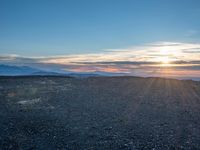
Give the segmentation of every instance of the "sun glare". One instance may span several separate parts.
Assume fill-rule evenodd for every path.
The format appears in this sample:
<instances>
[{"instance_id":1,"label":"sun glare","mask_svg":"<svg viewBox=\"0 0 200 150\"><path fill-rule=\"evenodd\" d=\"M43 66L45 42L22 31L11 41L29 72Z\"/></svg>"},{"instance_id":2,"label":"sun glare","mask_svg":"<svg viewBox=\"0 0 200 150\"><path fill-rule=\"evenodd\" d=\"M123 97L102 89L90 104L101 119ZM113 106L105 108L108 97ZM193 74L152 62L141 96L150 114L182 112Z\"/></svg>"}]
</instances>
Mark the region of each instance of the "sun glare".
<instances>
[{"instance_id":1,"label":"sun glare","mask_svg":"<svg viewBox=\"0 0 200 150\"><path fill-rule=\"evenodd\" d=\"M160 63L161 66L170 66L171 64L170 65L171 61L167 56L163 56L161 57L157 57L156 60L159 64Z\"/></svg>"},{"instance_id":2,"label":"sun glare","mask_svg":"<svg viewBox=\"0 0 200 150\"><path fill-rule=\"evenodd\" d=\"M170 47L166 46L162 47L159 51L159 55L156 59L157 61L161 63L162 66L170 66L171 59L170 58Z\"/></svg>"},{"instance_id":3,"label":"sun glare","mask_svg":"<svg viewBox=\"0 0 200 150\"><path fill-rule=\"evenodd\" d=\"M163 57L161 61L163 64L169 64L170 62L171 61L167 58L169 57Z\"/></svg>"},{"instance_id":4,"label":"sun glare","mask_svg":"<svg viewBox=\"0 0 200 150\"><path fill-rule=\"evenodd\" d=\"M163 46L160 51L160 54L164 56L169 55L170 47L166 46Z\"/></svg>"}]
</instances>

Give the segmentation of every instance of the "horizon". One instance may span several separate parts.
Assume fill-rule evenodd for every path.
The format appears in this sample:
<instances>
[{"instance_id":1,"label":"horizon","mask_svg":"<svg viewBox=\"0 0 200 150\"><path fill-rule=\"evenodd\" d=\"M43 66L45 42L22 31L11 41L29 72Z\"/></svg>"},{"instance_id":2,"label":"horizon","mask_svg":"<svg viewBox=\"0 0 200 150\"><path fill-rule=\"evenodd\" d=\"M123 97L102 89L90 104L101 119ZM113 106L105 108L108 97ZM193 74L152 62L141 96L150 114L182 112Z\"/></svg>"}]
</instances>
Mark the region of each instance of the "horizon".
<instances>
[{"instance_id":1,"label":"horizon","mask_svg":"<svg viewBox=\"0 0 200 150\"><path fill-rule=\"evenodd\" d=\"M49 71L62 72L97 72L122 73L134 76L152 76L176 78L196 78L200 76L200 22L198 19L200 15L199 1L197 0L190 2L186 0L164 1L154 0L150 2L145 0L139 1L132 1L128 0L124 1L95 1L87 0L83 2L79 0L73 1L66 1L60 0L59 2L53 1L29 1L21 0L17 2L13 0L9 1L3 0L0 3L0 17L1 21L0 28L0 64L20 66L28 66Z\"/></svg>"}]
</instances>

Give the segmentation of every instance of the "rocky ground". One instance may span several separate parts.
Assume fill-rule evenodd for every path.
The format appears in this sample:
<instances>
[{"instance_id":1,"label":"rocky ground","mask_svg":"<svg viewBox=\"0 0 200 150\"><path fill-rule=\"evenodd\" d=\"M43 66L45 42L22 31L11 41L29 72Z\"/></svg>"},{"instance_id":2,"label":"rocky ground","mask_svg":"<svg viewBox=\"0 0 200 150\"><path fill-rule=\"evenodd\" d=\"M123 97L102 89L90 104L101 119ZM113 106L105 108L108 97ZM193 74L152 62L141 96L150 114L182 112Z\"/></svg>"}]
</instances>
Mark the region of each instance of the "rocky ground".
<instances>
[{"instance_id":1,"label":"rocky ground","mask_svg":"<svg viewBox=\"0 0 200 150\"><path fill-rule=\"evenodd\" d=\"M170 79L152 78L122 77L102 77L80 78L56 77L0 77L0 149L3 150L66 150L99 150L121 149L128 150L142 150L149 149L153 150L178 149L183 149L190 150L200 149L200 82L188 81L182 81Z\"/></svg>"}]
</instances>

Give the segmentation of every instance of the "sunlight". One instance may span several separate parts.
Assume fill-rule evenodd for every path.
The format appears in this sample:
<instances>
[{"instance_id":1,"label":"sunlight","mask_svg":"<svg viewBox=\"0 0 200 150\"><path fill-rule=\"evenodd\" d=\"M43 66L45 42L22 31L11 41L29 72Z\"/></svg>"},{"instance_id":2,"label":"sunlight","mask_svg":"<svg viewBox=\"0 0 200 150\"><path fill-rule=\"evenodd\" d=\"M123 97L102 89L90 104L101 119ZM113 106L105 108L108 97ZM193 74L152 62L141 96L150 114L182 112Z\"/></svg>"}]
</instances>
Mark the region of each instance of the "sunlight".
<instances>
[{"instance_id":1,"label":"sunlight","mask_svg":"<svg viewBox=\"0 0 200 150\"><path fill-rule=\"evenodd\" d=\"M169 54L170 56L170 51L171 51L169 46L165 46L161 47L161 48L160 52L159 52L161 56L160 60L163 64L167 64L170 63Z\"/></svg>"},{"instance_id":2,"label":"sunlight","mask_svg":"<svg viewBox=\"0 0 200 150\"><path fill-rule=\"evenodd\" d=\"M171 50L170 48L172 48L168 46L164 46L162 47L161 48L159 52L160 57L159 55L156 59L156 60L161 63L162 66L170 66L170 62L173 60L170 58Z\"/></svg>"},{"instance_id":3,"label":"sunlight","mask_svg":"<svg viewBox=\"0 0 200 150\"><path fill-rule=\"evenodd\" d=\"M161 57L161 62L164 64L170 64L170 61L168 57L163 57L162 59Z\"/></svg>"},{"instance_id":4,"label":"sunlight","mask_svg":"<svg viewBox=\"0 0 200 150\"><path fill-rule=\"evenodd\" d=\"M170 47L168 46L164 46L162 47L161 48L161 49L159 53L162 55L167 56L165 55L169 55L170 51Z\"/></svg>"},{"instance_id":5,"label":"sunlight","mask_svg":"<svg viewBox=\"0 0 200 150\"><path fill-rule=\"evenodd\" d=\"M165 56L167 57L163 56L165 57L160 57L156 58L157 62L159 62L161 66L165 66L163 67L167 66L171 66L172 64L171 63L171 59L170 61L169 57Z\"/></svg>"}]
</instances>

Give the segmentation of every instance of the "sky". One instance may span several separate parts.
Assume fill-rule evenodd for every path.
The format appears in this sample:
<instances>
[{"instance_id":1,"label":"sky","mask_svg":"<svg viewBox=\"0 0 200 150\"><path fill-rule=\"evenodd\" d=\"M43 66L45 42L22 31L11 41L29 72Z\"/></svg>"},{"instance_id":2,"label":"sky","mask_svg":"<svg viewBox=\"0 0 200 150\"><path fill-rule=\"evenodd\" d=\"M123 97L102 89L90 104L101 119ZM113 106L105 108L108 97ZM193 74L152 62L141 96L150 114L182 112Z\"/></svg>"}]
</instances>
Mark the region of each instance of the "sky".
<instances>
[{"instance_id":1,"label":"sky","mask_svg":"<svg viewBox=\"0 0 200 150\"><path fill-rule=\"evenodd\" d=\"M196 78L200 76L200 0L0 0L0 64L24 65L46 69L63 71L86 72L93 72L100 71L104 72L125 73L130 75L147 76L188 77Z\"/></svg>"}]
</instances>

